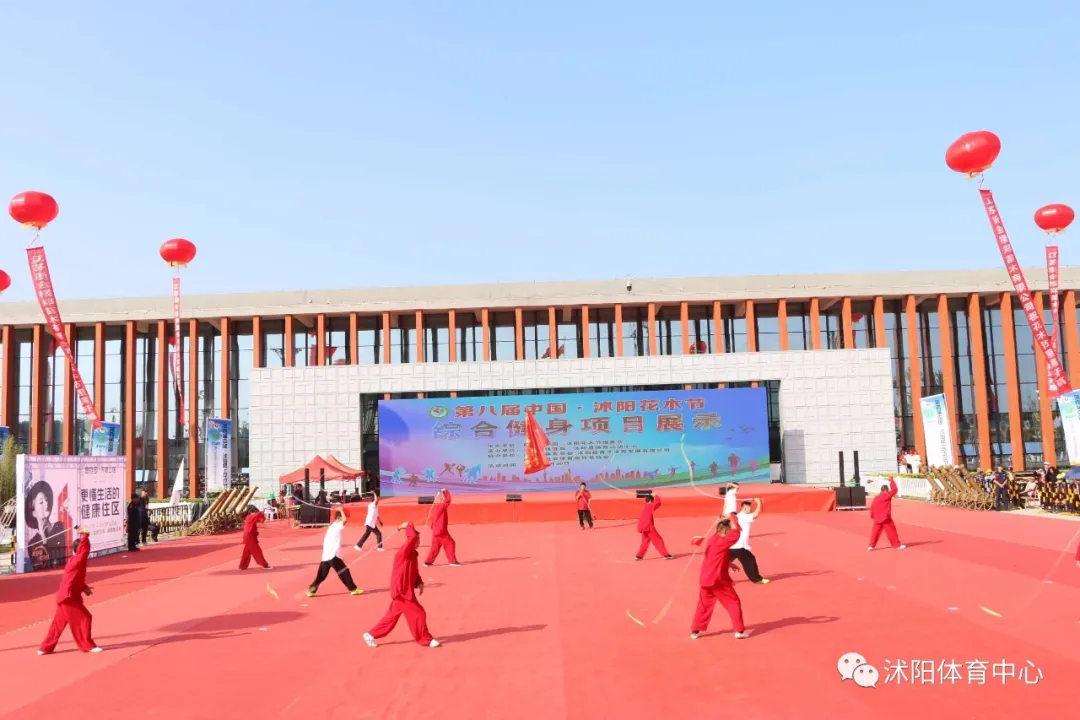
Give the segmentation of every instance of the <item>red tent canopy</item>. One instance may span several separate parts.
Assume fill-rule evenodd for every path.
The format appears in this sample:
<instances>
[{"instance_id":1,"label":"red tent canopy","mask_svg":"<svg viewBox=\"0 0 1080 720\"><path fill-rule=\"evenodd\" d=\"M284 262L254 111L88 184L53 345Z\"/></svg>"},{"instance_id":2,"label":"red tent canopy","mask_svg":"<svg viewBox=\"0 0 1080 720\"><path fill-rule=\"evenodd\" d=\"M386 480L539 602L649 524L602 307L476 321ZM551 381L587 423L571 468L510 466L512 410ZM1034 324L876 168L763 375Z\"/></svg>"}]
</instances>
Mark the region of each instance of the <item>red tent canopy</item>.
<instances>
[{"instance_id":1,"label":"red tent canopy","mask_svg":"<svg viewBox=\"0 0 1080 720\"><path fill-rule=\"evenodd\" d=\"M355 479L361 477L364 473L363 471L349 467L340 461L333 455L329 455L326 459L326 462L330 465L334 467L344 475L344 479Z\"/></svg>"},{"instance_id":2,"label":"red tent canopy","mask_svg":"<svg viewBox=\"0 0 1080 720\"><path fill-rule=\"evenodd\" d=\"M304 466L287 474L280 476L279 482L283 484L291 484L303 482L305 469L309 470L309 479L314 482L320 481L320 469L323 473L323 479L328 481L352 479L356 476L349 474L344 466L335 466L317 454L311 461Z\"/></svg>"}]
</instances>

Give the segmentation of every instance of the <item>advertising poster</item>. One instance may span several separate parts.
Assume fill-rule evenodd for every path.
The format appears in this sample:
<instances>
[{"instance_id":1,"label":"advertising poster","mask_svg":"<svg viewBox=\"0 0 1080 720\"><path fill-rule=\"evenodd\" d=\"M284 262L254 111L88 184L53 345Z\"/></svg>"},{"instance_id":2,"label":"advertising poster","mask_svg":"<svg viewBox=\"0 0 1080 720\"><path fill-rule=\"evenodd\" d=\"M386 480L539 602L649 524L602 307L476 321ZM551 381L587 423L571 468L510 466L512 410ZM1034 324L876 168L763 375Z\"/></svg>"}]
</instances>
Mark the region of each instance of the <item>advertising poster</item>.
<instances>
[{"instance_id":1,"label":"advertising poster","mask_svg":"<svg viewBox=\"0 0 1080 720\"><path fill-rule=\"evenodd\" d=\"M921 399L921 408L923 419L924 437L927 455L926 464L931 467L951 466L955 464L952 443L950 422L944 394L940 394L926 397Z\"/></svg>"},{"instance_id":2,"label":"advertising poster","mask_svg":"<svg viewBox=\"0 0 1080 720\"><path fill-rule=\"evenodd\" d=\"M572 490L582 481L626 490L690 486L690 471L682 449L693 468L695 486L707 486L730 482L770 482L770 459L765 388L733 388L684 391L560 394L380 401L379 406L380 483L384 496L426 495L443 486L457 493L510 493ZM537 475L524 475L525 413L531 412L551 442L546 451L552 466Z\"/></svg>"},{"instance_id":3,"label":"advertising poster","mask_svg":"<svg viewBox=\"0 0 1080 720\"><path fill-rule=\"evenodd\" d=\"M207 493L223 490L230 487L232 471L231 434L232 421L227 419L208 418L206 422L206 447L205 472Z\"/></svg>"},{"instance_id":4,"label":"advertising poster","mask_svg":"<svg viewBox=\"0 0 1080 720\"><path fill-rule=\"evenodd\" d=\"M92 431L91 442L91 456L114 457L120 455L120 438L121 426L116 423L103 423Z\"/></svg>"},{"instance_id":5,"label":"advertising poster","mask_svg":"<svg viewBox=\"0 0 1080 720\"><path fill-rule=\"evenodd\" d=\"M1080 463L1080 389L1060 395L1057 399L1058 409L1060 414L1067 452L1070 465Z\"/></svg>"}]
</instances>

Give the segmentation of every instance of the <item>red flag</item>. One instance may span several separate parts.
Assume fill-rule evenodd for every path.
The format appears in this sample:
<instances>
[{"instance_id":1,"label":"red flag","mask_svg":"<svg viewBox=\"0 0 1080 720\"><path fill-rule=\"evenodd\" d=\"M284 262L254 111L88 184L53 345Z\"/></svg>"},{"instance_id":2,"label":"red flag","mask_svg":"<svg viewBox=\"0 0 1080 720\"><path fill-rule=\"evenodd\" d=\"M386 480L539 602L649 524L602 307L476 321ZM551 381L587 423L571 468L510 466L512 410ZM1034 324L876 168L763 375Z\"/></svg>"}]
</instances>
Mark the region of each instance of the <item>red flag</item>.
<instances>
[{"instance_id":1,"label":"red flag","mask_svg":"<svg viewBox=\"0 0 1080 720\"><path fill-rule=\"evenodd\" d=\"M545 450L551 442L537 422L531 412L527 412L525 426L525 454L524 473L527 475L536 473L548 468L551 464L546 455Z\"/></svg>"}]
</instances>

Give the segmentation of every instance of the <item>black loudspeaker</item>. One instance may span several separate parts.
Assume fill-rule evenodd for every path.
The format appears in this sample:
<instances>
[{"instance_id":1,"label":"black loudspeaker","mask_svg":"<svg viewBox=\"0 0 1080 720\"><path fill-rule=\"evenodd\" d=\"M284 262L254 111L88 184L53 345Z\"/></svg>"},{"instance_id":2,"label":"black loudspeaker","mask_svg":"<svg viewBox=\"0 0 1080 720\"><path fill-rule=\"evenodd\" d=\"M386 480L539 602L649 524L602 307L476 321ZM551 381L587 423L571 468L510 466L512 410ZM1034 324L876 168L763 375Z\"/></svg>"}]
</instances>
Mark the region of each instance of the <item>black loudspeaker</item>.
<instances>
[{"instance_id":1,"label":"black loudspeaker","mask_svg":"<svg viewBox=\"0 0 1080 720\"><path fill-rule=\"evenodd\" d=\"M845 464L843 451L839 451L839 483L840 487L846 487L845 474Z\"/></svg>"},{"instance_id":2,"label":"black loudspeaker","mask_svg":"<svg viewBox=\"0 0 1080 720\"><path fill-rule=\"evenodd\" d=\"M861 482L859 463L859 453L856 449L853 453L853 475L854 479L857 484Z\"/></svg>"},{"instance_id":3,"label":"black loudspeaker","mask_svg":"<svg viewBox=\"0 0 1080 720\"><path fill-rule=\"evenodd\" d=\"M836 500L837 510L862 510L866 509L866 492L864 487L858 486L850 487L838 487L834 489Z\"/></svg>"},{"instance_id":4,"label":"black loudspeaker","mask_svg":"<svg viewBox=\"0 0 1080 720\"><path fill-rule=\"evenodd\" d=\"M651 490L636 490L636 496L638 499L651 498L653 494Z\"/></svg>"},{"instance_id":5,"label":"black loudspeaker","mask_svg":"<svg viewBox=\"0 0 1080 720\"><path fill-rule=\"evenodd\" d=\"M434 500L435 500L434 496L419 496L417 499L418 504L423 505L429 505L434 504Z\"/></svg>"},{"instance_id":6,"label":"black loudspeaker","mask_svg":"<svg viewBox=\"0 0 1080 720\"><path fill-rule=\"evenodd\" d=\"M506 502L522 502L522 496L519 494L507 494L505 498Z\"/></svg>"}]
</instances>

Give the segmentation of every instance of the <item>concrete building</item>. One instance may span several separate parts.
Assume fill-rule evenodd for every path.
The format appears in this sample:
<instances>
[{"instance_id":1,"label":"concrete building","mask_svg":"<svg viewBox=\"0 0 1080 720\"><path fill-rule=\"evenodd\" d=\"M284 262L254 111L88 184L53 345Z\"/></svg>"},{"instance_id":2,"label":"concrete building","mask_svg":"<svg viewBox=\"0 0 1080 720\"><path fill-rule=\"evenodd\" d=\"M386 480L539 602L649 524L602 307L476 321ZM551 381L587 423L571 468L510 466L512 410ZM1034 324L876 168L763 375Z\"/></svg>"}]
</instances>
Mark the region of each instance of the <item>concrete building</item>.
<instances>
[{"instance_id":1,"label":"concrete building","mask_svg":"<svg viewBox=\"0 0 1080 720\"><path fill-rule=\"evenodd\" d=\"M170 297L72 301L59 304L78 366L101 417L122 426L122 450L129 458L129 482L164 496L169 485L158 481L159 467L171 477L184 457L192 489L200 483L206 417L235 419L234 467L265 487L318 453L332 453L345 463L370 466L376 452L374 410L380 398L550 391L706 387L755 382L768 388L774 462L783 461L790 482L832 482L837 476L837 450L859 450L864 470L894 470L897 447L916 447L925 458L918 399L928 394L945 393L962 461L973 467L1000 462L1018 469L1064 458L1064 444L1029 329L1004 270L787 276L619 280L192 296L183 299L180 347L185 401L182 421L166 354L174 344ZM0 303L0 420L31 453L88 453L90 427L75 397L72 373L50 337L35 303ZM1061 351L1071 381L1080 386L1080 349L1076 305L1080 269L1062 268ZM1044 269L1026 271L1050 327Z\"/></svg>"}]
</instances>

